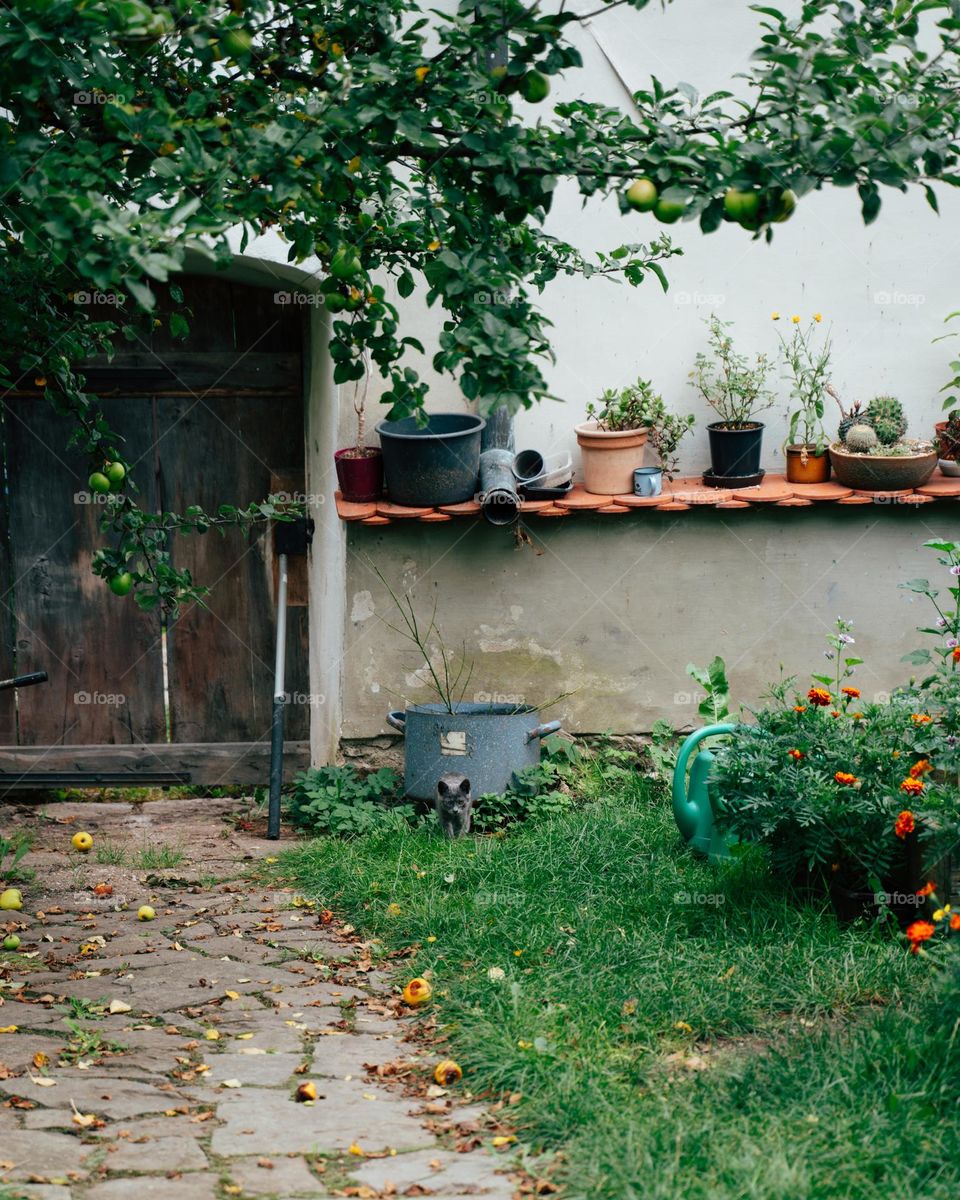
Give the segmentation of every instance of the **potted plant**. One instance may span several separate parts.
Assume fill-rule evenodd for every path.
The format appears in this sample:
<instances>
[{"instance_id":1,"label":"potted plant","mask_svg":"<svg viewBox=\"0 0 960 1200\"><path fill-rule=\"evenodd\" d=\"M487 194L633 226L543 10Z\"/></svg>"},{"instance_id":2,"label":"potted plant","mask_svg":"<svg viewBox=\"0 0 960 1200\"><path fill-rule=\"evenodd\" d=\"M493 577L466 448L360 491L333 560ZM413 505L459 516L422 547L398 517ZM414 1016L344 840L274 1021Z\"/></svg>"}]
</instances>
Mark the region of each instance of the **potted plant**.
<instances>
[{"instance_id":1,"label":"potted plant","mask_svg":"<svg viewBox=\"0 0 960 1200\"><path fill-rule=\"evenodd\" d=\"M720 419L707 426L710 443L711 469L702 476L705 486L748 486L759 483L762 478L760 459L764 424L756 419L757 414L774 404L774 397L765 384L771 368L766 355L758 354L754 362L736 351L729 333L730 322L723 322L713 313L708 320L710 354L698 352L690 381Z\"/></svg>"},{"instance_id":2,"label":"potted plant","mask_svg":"<svg viewBox=\"0 0 960 1200\"><path fill-rule=\"evenodd\" d=\"M827 451L828 439L822 424L824 412L824 393L828 385L831 345L829 332L820 347L816 346L817 328L822 320L821 314L815 313L805 331L798 315L792 317L793 332L789 341L778 331L782 355L791 385L791 399L796 406L789 416L789 431L784 447L787 480L794 483L821 483L829 480L831 465ZM779 313L774 313L773 320L779 321Z\"/></svg>"},{"instance_id":3,"label":"potted plant","mask_svg":"<svg viewBox=\"0 0 960 1200\"><path fill-rule=\"evenodd\" d=\"M944 475L953 476L960 476L960 410L954 409L948 413L948 420L937 424L937 447L939 468Z\"/></svg>"},{"instance_id":4,"label":"potted plant","mask_svg":"<svg viewBox=\"0 0 960 1200\"><path fill-rule=\"evenodd\" d=\"M874 398L862 412L858 423L848 426L844 438L832 444L829 449L833 469L839 482L845 486L864 491L892 491L913 489L926 482L937 466L938 454L931 442L905 438L907 423L901 404L892 396L881 395Z\"/></svg>"},{"instance_id":5,"label":"potted plant","mask_svg":"<svg viewBox=\"0 0 960 1200\"><path fill-rule=\"evenodd\" d=\"M939 391L949 393L942 405L944 411L949 411L948 420L936 423L935 427L938 445L941 450L950 449L950 442L944 443L943 435L957 411L958 397L957 393L960 389L960 360L953 360L949 365L953 376ZM941 453L941 470L943 461L955 464L958 455ZM955 330L934 339L934 343L958 336ZM945 317L945 323L959 316L960 311L956 311ZM960 470L944 470L944 474L960 474Z\"/></svg>"},{"instance_id":6,"label":"potted plant","mask_svg":"<svg viewBox=\"0 0 960 1200\"><path fill-rule=\"evenodd\" d=\"M353 404L357 419L357 437L354 446L335 451L335 465L341 493L344 499L353 502L367 502L376 500L381 496L383 484L383 460L380 448L365 445L365 405L369 375L365 375L363 390L356 385Z\"/></svg>"},{"instance_id":7,"label":"potted plant","mask_svg":"<svg viewBox=\"0 0 960 1200\"><path fill-rule=\"evenodd\" d=\"M641 379L619 390L606 389L596 404L592 402L587 407L587 421L576 427L577 440L581 450L585 489L590 493L604 495L620 495L634 492L634 470L643 465L644 446L649 442L658 457L658 469L671 477L677 468L677 451L682 438L693 426L695 419L692 415L680 416L669 412L660 395L654 392L652 381Z\"/></svg>"}]
</instances>

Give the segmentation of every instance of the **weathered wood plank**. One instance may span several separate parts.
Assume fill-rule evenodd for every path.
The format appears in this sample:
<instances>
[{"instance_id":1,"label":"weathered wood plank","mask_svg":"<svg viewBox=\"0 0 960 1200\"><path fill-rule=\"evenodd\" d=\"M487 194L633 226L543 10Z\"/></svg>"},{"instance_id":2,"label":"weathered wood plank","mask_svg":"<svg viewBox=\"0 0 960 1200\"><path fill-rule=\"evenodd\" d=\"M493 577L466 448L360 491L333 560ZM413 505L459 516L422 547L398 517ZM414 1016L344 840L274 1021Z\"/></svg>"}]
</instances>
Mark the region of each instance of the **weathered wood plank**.
<instances>
[{"instance_id":1,"label":"weathered wood plank","mask_svg":"<svg viewBox=\"0 0 960 1200\"><path fill-rule=\"evenodd\" d=\"M201 536L176 536L173 559L212 589L204 604L187 609L170 630L171 695L174 739L190 741L243 741L260 739L271 726L275 617L272 593L270 531L262 526L248 539L239 531ZM244 504L269 495L272 476L303 470L302 402L299 398L253 399L240 397L197 404L159 399L160 450L167 489L164 503L177 511L194 502L211 511L224 501ZM308 691L306 614L289 624L287 690L300 695ZM292 705L287 728L290 738L307 737L309 705Z\"/></svg>"},{"instance_id":2,"label":"weathered wood plank","mask_svg":"<svg viewBox=\"0 0 960 1200\"><path fill-rule=\"evenodd\" d=\"M7 425L11 419L6 404L0 402L0 678L9 678L16 674L15 663L15 625L16 591L10 549L10 532L7 489L5 483L7 476L5 465L8 451ZM14 691L0 692L0 742L12 743L16 741L16 712Z\"/></svg>"},{"instance_id":3,"label":"weathered wood plank","mask_svg":"<svg viewBox=\"0 0 960 1200\"><path fill-rule=\"evenodd\" d=\"M193 785L229 787L233 785L254 786L268 783L270 746L268 741L241 743L155 744L123 746L86 745L45 747L0 746L0 797L7 790L21 790L30 784L29 773L84 771L122 774L129 777L129 787L137 786L137 774L165 771L188 772ZM295 773L309 765L309 742L292 740L284 744L284 779L290 781Z\"/></svg>"},{"instance_id":4,"label":"weathered wood plank","mask_svg":"<svg viewBox=\"0 0 960 1200\"><path fill-rule=\"evenodd\" d=\"M226 350L198 352L179 348L164 351L158 355L138 346L126 352L119 351L111 361L101 358L90 360L83 368L87 390L98 395L143 393L194 392L201 393L208 389L230 390L261 389L299 393L302 383L300 353Z\"/></svg>"},{"instance_id":5,"label":"weathered wood plank","mask_svg":"<svg viewBox=\"0 0 960 1200\"><path fill-rule=\"evenodd\" d=\"M156 614L143 614L131 600L114 597L91 569L92 555L103 539L98 529L99 507L87 501L87 463L73 450L64 449L71 427L44 401L9 400L7 428L9 510L12 539L12 577L16 580L15 625L17 671L47 670L50 682L19 692L20 740L23 745L150 742L162 738L164 729L159 624ZM107 420L125 436L124 455L133 462L144 505L154 505L149 404L110 400L103 405Z\"/></svg>"}]
</instances>

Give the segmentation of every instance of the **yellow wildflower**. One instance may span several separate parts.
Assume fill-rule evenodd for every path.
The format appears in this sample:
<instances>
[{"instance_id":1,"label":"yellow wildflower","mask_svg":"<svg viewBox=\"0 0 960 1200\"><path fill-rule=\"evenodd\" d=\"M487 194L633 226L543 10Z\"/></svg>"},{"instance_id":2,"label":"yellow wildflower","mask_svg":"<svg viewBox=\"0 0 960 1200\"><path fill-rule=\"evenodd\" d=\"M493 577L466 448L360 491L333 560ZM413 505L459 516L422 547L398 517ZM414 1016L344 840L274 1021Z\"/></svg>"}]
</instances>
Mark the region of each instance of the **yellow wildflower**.
<instances>
[{"instance_id":1,"label":"yellow wildflower","mask_svg":"<svg viewBox=\"0 0 960 1200\"><path fill-rule=\"evenodd\" d=\"M822 314L818 312L813 314L813 319L816 323L820 323L822 320Z\"/></svg>"},{"instance_id":2,"label":"yellow wildflower","mask_svg":"<svg viewBox=\"0 0 960 1200\"><path fill-rule=\"evenodd\" d=\"M792 323L796 325L800 323L801 319L800 315L793 315L791 318Z\"/></svg>"},{"instance_id":3,"label":"yellow wildflower","mask_svg":"<svg viewBox=\"0 0 960 1200\"><path fill-rule=\"evenodd\" d=\"M778 321L780 319L780 315L779 311L774 311L771 315L771 319L774 321Z\"/></svg>"}]
</instances>

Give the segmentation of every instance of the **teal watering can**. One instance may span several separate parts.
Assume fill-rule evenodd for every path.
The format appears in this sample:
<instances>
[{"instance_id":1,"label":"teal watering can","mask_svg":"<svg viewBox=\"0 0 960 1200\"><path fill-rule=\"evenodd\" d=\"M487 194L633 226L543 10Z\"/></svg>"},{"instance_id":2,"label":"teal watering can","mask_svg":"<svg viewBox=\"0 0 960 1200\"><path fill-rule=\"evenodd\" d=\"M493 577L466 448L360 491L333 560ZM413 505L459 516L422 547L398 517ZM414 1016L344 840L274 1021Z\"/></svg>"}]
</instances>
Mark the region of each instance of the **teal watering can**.
<instances>
[{"instance_id":1,"label":"teal watering can","mask_svg":"<svg viewBox=\"0 0 960 1200\"><path fill-rule=\"evenodd\" d=\"M697 730L686 738L680 749L673 777L673 808L675 819L682 836L694 851L707 857L711 863L731 858L729 845L716 828L709 778L715 756L710 749L702 749L697 753L688 772L688 762L700 743L707 738L735 733L738 727L733 724L717 724Z\"/></svg>"}]
</instances>

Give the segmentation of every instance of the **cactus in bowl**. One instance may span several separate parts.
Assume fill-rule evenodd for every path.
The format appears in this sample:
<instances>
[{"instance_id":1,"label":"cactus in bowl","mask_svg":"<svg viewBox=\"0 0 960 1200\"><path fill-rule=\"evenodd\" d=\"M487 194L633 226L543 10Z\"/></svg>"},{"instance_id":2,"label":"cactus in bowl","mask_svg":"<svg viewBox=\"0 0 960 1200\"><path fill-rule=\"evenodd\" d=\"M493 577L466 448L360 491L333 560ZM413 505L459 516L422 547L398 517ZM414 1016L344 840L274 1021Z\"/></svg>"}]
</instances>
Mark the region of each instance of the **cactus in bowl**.
<instances>
[{"instance_id":1,"label":"cactus in bowl","mask_svg":"<svg viewBox=\"0 0 960 1200\"><path fill-rule=\"evenodd\" d=\"M901 403L892 396L882 395L876 397L861 411L857 409L855 422L842 429L843 436L829 448L835 476L840 483L861 491L878 492L913 489L926 483L937 464L937 452L932 443L905 438L907 423ZM854 413L854 408L847 414L840 405L845 419Z\"/></svg>"},{"instance_id":2,"label":"cactus in bowl","mask_svg":"<svg viewBox=\"0 0 960 1200\"><path fill-rule=\"evenodd\" d=\"M853 453L868 453L876 448L879 444L878 434L872 426L865 424L856 424L849 428L843 440L845 445Z\"/></svg>"},{"instance_id":3,"label":"cactus in bowl","mask_svg":"<svg viewBox=\"0 0 960 1200\"><path fill-rule=\"evenodd\" d=\"M888 395L880 395L871 400L863 414L862 423L870 426L874 429L881 444L887 447L896 445L906 433L907 423L902 406L896 398Z\"/></svg>"}]
</instances>

